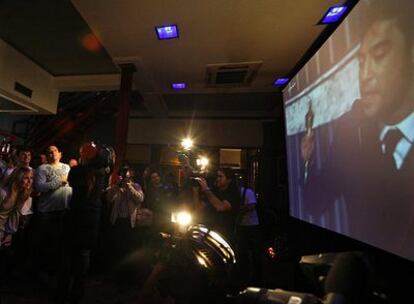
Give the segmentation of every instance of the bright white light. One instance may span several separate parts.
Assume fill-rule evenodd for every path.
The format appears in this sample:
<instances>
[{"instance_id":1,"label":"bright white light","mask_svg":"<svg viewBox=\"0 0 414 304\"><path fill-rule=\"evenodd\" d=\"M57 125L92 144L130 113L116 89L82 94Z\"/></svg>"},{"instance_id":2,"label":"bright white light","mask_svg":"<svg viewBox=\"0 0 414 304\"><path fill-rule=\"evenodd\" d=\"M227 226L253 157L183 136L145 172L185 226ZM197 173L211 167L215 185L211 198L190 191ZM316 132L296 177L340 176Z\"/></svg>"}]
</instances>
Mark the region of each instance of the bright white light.
<instances>
[{"instance_id":1,"label":"bright white light","mask_svg":"<svg viewBox=\"0 0 414 304\"><path fill-rule=\"evenodd\" d=\"M187 226L191 223L192 219L192 217L190 213L185 211L180 211L182 212L172 213L172 222L176 223L182 226Z\"/></svg>"},{"instance_id":2,"label":"bright white light","mask_svg":"<svg viewBox=\"0 0 414 304\"><path fill-rule=\"evenodd\" d=\"M209 163L209 159L206 157L203 156L199 157L196 161L197 165L200 167L202 168L200 169L205 169L207 167Z\"/></svg>"},{"instance_id":3,"label":"bright white light","mask_svg":"<svg viewBox=\"0 0 414 304\"><path fill-rule=\"evenodd\" d=\"M193 144L193 140L189 138L184 138L186 139L183 139L181 143L182 147L186 150L190 150L192 148Z\"/></svg>"},{"instance_id":4,"label":"bright white light","mask_svg":"<svg viewBox=\"0 0 414 304\"><path fill-rule=\"evenodd\" d=\"M181 212L177 214L177 222L181 225L187 225L191 223L192 219L192 217L190 213L186 212Z\"/></svg>"}]
</instances>

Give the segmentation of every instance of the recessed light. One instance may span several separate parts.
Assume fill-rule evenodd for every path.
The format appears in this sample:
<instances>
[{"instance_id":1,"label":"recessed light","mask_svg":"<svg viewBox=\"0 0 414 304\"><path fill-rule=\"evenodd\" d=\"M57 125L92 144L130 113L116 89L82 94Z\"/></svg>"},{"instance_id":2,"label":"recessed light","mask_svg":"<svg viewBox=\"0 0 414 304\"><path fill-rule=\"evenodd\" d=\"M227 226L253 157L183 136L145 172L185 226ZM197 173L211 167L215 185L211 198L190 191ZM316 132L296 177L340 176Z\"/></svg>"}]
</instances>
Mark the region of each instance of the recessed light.
<instances>
[{"instance_id":1,"label":"recessed light","mask_svg":"<svg viewBox=\"0 0 414 304\"><path fill-rule=\"evenodd\" d=\"M178 28L177 25L167 25L163 26L156 26L155 29L157 36L159 40L172 39L178 38L179 36Z\"/></svg>"},{"instance_id":2,"label":"recessed light","mask_svg":"<svg viewBox=\"0 0 414 304\"><path fill-rule=\"evenodd\" d=\"M187 87L186 83L173 83L172 82L171 87L176 90L185 89Z\"/></svg>"},{"instance_id":3,"label":"recessed light","mask_svg":"<svg viewBox=\"0 0 414 304\"><path fill-rule=\"evenodd\" d=\"M289 78L279 78L275 80L273 84L273 85L277 86L281 86L285 84L289 81Z\"/></svg>"},{"instance_id":4,"label":"recessed light","mask_svg":"<svg viewBox=\"0 0 414 304\"><path fill-rule=\"evenodd\" d=\"M348 7L344 5L337 5L329 8L318 24L329 24L338 22L344 14L347 11Z\"/></svg>"}]
</instances>

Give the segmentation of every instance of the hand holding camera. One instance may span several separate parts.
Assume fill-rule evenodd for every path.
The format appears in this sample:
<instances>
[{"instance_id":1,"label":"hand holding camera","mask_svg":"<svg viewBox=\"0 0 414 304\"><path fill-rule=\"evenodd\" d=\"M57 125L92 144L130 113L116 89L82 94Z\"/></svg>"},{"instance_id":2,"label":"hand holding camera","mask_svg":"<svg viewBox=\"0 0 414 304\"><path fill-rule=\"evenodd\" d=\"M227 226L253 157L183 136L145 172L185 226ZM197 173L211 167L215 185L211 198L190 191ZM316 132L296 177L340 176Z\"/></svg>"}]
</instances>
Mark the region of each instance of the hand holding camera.
<instances>
[{"instance_id":1,"label":"hand holding camera","mask_svg":"<svg viewBox=\"0 0 414 304\"><path fill-rule=\"evenodd\" d=\"M122 178L120 178L120 180L118 184L119 187L122 192L126 191L131 186L131 182L130 178L126 177Z\"/></svg>"},{"instance_id":2,"label":"hand holding camera","mask_svg":"<svg viewBox=\"0 0 414 304\"><path fill-rule=\"evenodd\" d=\"M195 177L194 180L196 180L202 192L204 192L210 190L210 189L207 182L205 178L201 177Z\"/></svg>"}]
</instances>

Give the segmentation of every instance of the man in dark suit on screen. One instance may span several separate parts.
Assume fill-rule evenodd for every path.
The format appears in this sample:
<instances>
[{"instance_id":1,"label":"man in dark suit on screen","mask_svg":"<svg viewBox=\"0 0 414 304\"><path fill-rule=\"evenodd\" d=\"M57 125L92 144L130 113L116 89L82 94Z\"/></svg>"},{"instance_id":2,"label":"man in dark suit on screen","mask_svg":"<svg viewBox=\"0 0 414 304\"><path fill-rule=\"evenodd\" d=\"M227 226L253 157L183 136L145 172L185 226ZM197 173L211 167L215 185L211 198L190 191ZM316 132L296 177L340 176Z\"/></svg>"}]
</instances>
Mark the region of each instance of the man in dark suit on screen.
<instances>
[{"instance_id":1,"label":"man in dark suit on screen","mask_svg":"<svg viewBox=\"0 0 414 304\"><path fill-rule=\"evenodd\" d=\"M352 110L333 122L334 128L333 139L325 166L318 171L311 167L309 176L304 183L304 196L308 212L316 216L324 212L335 199L342 198L345 202L350 236L367 242L406 257L414 258L414 243L410 241L414 231L414 78L414 34L411 19L411 1L406 0L394 1L375 2L376 7L369 18L369 24L361 42L359 52L359 81L361 98L354 103ZM302 157L304 161L312 164L314 152L314 134L304 135L301 142Z\"/></svg>"}]
</instances>

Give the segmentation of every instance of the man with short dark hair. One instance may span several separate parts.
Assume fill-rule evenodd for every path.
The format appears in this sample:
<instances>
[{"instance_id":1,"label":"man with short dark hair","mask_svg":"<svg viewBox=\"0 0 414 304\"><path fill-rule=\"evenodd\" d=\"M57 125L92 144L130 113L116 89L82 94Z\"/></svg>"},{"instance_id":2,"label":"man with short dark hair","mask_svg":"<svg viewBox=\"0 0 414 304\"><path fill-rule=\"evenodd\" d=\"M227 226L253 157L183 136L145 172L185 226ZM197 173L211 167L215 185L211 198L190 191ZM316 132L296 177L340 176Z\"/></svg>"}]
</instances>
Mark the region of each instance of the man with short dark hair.
<instances>
[{"instance_id":1,"label":"man with short dark hair","mask_svg":"<svg viewBox=\"0 0 414 304\"><path fill-rule=\"evenodd\" d=\"M32 153L30 149L26 147L19 147L11 156L13 160L14 161L10 161L7 165L8 166L4 168L2 173L2 177L4 180L3 182L8 179L10 175L14 172L16 168L21 167L26 167L30 168L30 164L32 157Z\"/></svg>"},{"instance_id":2,"label":"man with short dark hair","mask_svg":"<svg viewBox=\"0 0 414 304\"><path fill-rule=\"evenodd\" d=\"M321 169L312 168L309 178L304 184L304 197L308 201L306 205L307 211L314 216L321 216L335 200L344 200L349 222L347 224L351 236L408 257L414 257L414 246L411 241L411 236L414 232L414 193L412 183L414 176L414 77L414 49L411 11L407 9L410 1L383 1L374 5L367 28L362 39L359 50L359 81L361 98L355 102L351 111L334 121L334 129L333 138L329 153L331 157ZM302 140L302 157L306 162L312 159L314 152L314 134L306 134Z\"/></svg>"},{"instance_id":3,"label":"man with short dark hair","mask_svg":"<svg viewBox=\"0 0 414 304\"><path fill-rule=\"evenodd\" d=\"M54 265L62 244L63 234L63 227L72 194L72 189L67 182L68 174L70 169L68 165L60 162L62 154L56 146L52 145L46 149L46 155L48 163L42 165L37 168L34 181L35 187L39 194L35 212L35 234L34 238L35 256L33 263L37 263L37 267Z\"/></svg>"},{"instance_id":4,"label":"man with short dark hair","mask_svg":"<svg viewBox=\"0 0 414 304\"><path fill-rule=\"evenodd\" d=\"M20 147L17 151L17 158L18 162L17 166L30 168L30 163L32 159L32 150L26 147Z\"/></svg>"},{"instance_id":5,"label":"man with short dark hair","mask_svg":"<svg viewBox=\"0 0 414 304\"><path fill-rule=\"evenodd\" d=\"M39 213L59 211L63 211L69 208L69 202L71 197L72 191L71 187L68 185L67 178L69 173L70 167L66 164L60 162L62 154L56 146L52 145L47 148L46 155L48 163L47 164L43 164L36 169L35 182L36 189L40 194L37 208Z\"/></svg>"}]
</instances>

